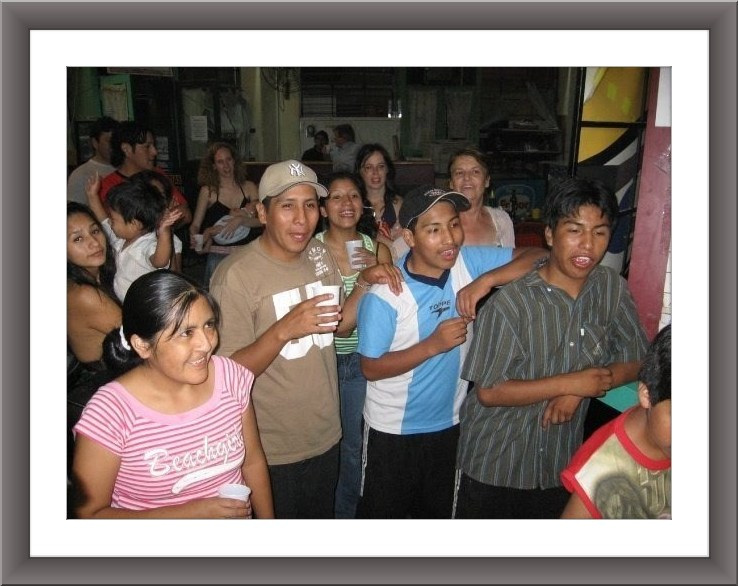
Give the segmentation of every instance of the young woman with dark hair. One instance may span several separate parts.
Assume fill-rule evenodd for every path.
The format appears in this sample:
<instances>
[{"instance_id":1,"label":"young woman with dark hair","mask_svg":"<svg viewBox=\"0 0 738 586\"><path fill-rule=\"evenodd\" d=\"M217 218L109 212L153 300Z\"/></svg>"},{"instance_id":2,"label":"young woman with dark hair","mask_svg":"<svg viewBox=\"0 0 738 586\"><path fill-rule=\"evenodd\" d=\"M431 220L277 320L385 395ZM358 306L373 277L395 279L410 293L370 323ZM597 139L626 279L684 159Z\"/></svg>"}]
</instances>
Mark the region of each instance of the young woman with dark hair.
<instances>
[{"instance_id":1,"label":"young woman with dark hair","mask_svg":"<svg viewBox=\"0 0 738 586\"><path fill-rule=\"evenodd\" d=\"M362 267L372 266L378 263L391 263L391 254L386 245L376 240L377 229L370 204L365 196L363 182L358 175L345 172L337 172L329 176L325 184L328 190L327 196L320 198L320 210L325 230L315 236L324 243L339 266L345 295L349 295L356 285L361 269L352 268L352 261L359 261ZM358 341L358 333L355 328L347 337L334 337L337 360L341 423L343 435L339 445L339 471L335 501L335 518L354 518L359 498L361 478L362 418L367 382L360 369L359 356L356 352ZM346 243L354 240L361 240L363 244L354 258L349 258Z\"/></svg>"},{"instance_id":2,"label":"young woman with dark hair","mask_svg":"<svg viewBox=\"0 0 738 586\"><path fill-rule=\"evenodd\" d=\"M274 517L269 475L250 396L255 374L230 359L213 355L218 343L219 308L209 293L186 277L168 270L158 270L139 277L131 286L124 300L122 326L109 334L104 341L104 361L117 378L99 389L88 403L75 427L76 439L73 470L76 492L76 514L81 518L225 518ZM243 501L218 496L223 484L247 484L251 489L250 500Z\"/></svg>"},{"instance_id":3,"label":"young woman with dark hair","mask_svg":"<svg viewBox=\"0 0 738 586\"><path fill-rule=\"evenodd\" d=\"M376 143L364 144L360 149L356 158L356 173L360 175L366 187L367 197L373 209L378 229L379 238L389 246L395 238L401 236L402 230L398 222L398 213L403 198L396 192L394 186L395 168L389 153L381 144Z\"/></svg>"},{"instance_id":4,"label":"young woman with dark hair","mask_svg":"<svg viewBox=\"0 0 738 586\"><path fill-rule=\"evenodd\" d=\"M71 428L77 422L84 406L98 387L112 378L101 361L103 340L108 332L119 327L121 323L121 309L113 289L113 282L116 266L113 252L100 224L87 206L74 202L67 203L67 385L69 462L71 466Z\"/></svg>"}]
</instances>

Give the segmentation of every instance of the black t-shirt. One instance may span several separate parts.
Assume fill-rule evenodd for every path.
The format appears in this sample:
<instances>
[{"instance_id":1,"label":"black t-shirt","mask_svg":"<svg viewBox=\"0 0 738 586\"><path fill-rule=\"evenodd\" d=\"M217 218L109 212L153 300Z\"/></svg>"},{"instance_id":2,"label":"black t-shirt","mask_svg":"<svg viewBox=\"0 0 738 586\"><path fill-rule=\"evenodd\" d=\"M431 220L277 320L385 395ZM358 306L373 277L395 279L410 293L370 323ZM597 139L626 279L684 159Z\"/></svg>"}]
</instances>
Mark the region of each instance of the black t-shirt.
<instances>
[{"instance_id":1,"label":"black t-shirt","mask_svg":"<svg viewBox=\"0 0 738 586\"><path fill-rule=\"evenodd\" d=\"M325 155L319 150L313 147L304 152L301 157L301 161L325 161L326 159Z\"/></svg>"}]
</instances>

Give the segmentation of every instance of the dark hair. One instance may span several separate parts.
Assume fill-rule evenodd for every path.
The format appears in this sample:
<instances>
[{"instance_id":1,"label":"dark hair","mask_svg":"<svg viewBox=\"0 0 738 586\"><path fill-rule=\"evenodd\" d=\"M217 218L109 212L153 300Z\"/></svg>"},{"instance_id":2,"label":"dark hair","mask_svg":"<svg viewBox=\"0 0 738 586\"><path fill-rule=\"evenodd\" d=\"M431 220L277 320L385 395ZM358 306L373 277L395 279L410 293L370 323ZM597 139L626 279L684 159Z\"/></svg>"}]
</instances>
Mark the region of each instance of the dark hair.
<instances>
[{"instance_id":1,"label":"dark hair","mask_svg":"<svg viewBox=\"0 0 738 586\"><path fill-rule=\"evenodd\" d=\"M87 285L91 286L107 295L117 303L119 302L114 291L113 282L116 270L115 257L110 242L105 237L106 257L105 263L100 267L99 276L99 282L85 269L67 260L67 279L79 285ZM77 202L71 201L67 203L67 218L75 214L83 214L89 217L91 221L98 225L102 231L102 227L88 206Z\"/></svg>"},{"instance_id":2,"label":"dark hair","mask_svg":"<svg viewBox=\"0 0 738 586\"><path fill-rule=\"evenodd\" d=\"M353 127L349 124L340 124L334 127L334 133L335 133L351 142L355 142L355 133Z\"/></svg>"},{"instance_id":3,"label":"dark hair","mask_svg":"<svg viewBox=\"0 0 738 586\"><path fill-rule=\"evenodd\" d=\"M371 204L367 198L365 186L362 178L357 174L345 171L338 171L330 174L326 177L323 183L329 191L332 183L339 180L347 180L352 182L357 188L360 194L362 202L362 213L356 227L358 232L365 234L373 239L377 236L377 225ZM322 218L322 229L327 230L330 226L327 218ZM324 208L327 197L319 199L320 206Z\"/></svg>"},{"instance_id":4,"label":"dark hair","mask_svg":"<svg viewBox=\"0 0 738 586\"><path fill-rule=\"evenodd\" d=\"M120 124L119 122L108 116L102 116L96 120L90 128L89 137L99 141L101 134L107 132L113 132Z\"/></svg>"},{"instance_id":5,"label":"dark hair","mask_svg":"<svg viewBox=\"0 0 738 586\"><path fill-rule=\"evenodd\" d=\"M132 121L120 122L114 129L111 138L111 164L115 167L119 167L125 160L125 155L122 149L122 144L128 144L134 147L137 145L146 143L148 133L154 134L149 128Z\"/></svg>"},{"instance_id":6,"label":"dark hair","mask_svg":"<svg viewBox=\"0 0 738 586\"><path fill-rule=\"evenodd\" d=\"M108 194L107 203L110 209L115 211L121 215L125 222L130 222L137 219L142 225L143 232L150 232L155 230L166 208L166 202L157 188L140 178L135 179L131 179L111 188Z\"/></svg>"},{"instance_id":7,"label":"dark hair","mask_svg":"<svg viewBox=\"0 0 738 586\"><path fill-rule=\"evenodd\" d=\"M132 335L136 335L148 343L154 343L158 335L167 330L177 331L197 299L204 298L212 308L217 325L220 319L219 307L210 293L188 277L166 269L161 269L144 274L132 283L126 294L122 310L122 334L119 328L108 333L103 343L103 360L108 369L117 376L144 362L135 350L124 347L121 337L125 337L126 344L130 347Z\"/></svg>"},{"instance_id":8,"label":"dark hair","mask_svg":"<svg viewBox=\"0 0 738 586\"><path fill-rule=\"evenodd\" d=\"M642 363L638 376L639 381L643 383L648 389L650 403L652 407L660 402L671 398L671 323L663 328L654 338Z\"/></svg>"},{"instance_id":9,"label":"dark hair","mask_svg":"<svg viewBox=\"0 0 738 586\"><path fill-rule=\"evenodd\" d=\"M475 159L484 169L488 177L490 174L490 167L486 155L474 147L466 147L455 152L450 156L447 168L447 172L450 177L451 173L451 168L456 159L463 156L467 156Z\"/></svg>"},{"instance_id":10,"label":"dark hair","mask_svg":"<svg viewBox=\"0 0 738 586\"><path fill-rule=\"evenodd\" d=\"M326 131L322 130L315 132L314 138L316 138L320 136L324 137L326 143L329 142L329 137Z\"/></svg>"},{"instance_id":11,"label":"dark hair","mask_svg":"<svg viewBox=\"0 0 738 586\"><path fill-rule=\"evenodd\" d=\"M387 172L384 197L384 210L382 218L375 218L376 223L383 219L389 226L393 226L396 222L397 218L394 206L394 199L397 194L394 183L396 172L394 164L387 149L382 145L378 143L369 143L361 146L357 154L355 161L355 173L359 176L366 159L378 151L382 156L387 167Z\"/></svg>"},{"instance_id":12,"label":"dark hair","mask_svg":"<svg viewBox=\"0 0 738 586\"><path fill-rule=\"evenodd\" d=\"M159 191L153 183L154 182L158 182L162 187L164 191L163 196L168 207L171 203L173 198L173 185L169 178L164 174L154 170L145 169L134 174L130 178L130 180L134 180L139 179L146 183L155 187Z\"/></svg>"},{"instance_id":13,"label":"dark hair","mask_svg":"<svg viewBox=\"0 0 738 586\"><path fill-rule=\"evenodd\" d=\"M551 230L555 230L560 220L575 216L583 205L592 205L598 207L610 222L611 232L615 228L619 206L615 195L601 183L597 181L574 177L565 179L555 184L546 197L544 208L544 221Z\"/></svg>"}]
</instances>

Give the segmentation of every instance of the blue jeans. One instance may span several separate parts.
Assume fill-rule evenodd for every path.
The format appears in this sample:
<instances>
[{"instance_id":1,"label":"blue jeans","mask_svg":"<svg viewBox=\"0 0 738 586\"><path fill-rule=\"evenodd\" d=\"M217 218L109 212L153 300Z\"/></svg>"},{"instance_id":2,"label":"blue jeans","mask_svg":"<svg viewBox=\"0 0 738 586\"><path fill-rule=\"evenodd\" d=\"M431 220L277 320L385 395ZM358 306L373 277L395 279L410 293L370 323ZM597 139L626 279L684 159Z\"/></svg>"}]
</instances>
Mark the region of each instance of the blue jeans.
<instances>
[{"instance_id":1,"label":"blue jeans","mask_svg":"<svg viewBox=\"0 0 738 586\"><path fill-rule=\"evenodd\" d=\"M335 498L335 518L355 518L356 510L360 494L362 437L363 431L362 420L367 382L360 369L360 356L356 353L349 354L337 354L337 359L341 422L343 435L339 445L340 459L338 481Z\"/></svg>"},{"instance_id":2,"label":"blue jeans","mask_svg":"<svg viewBox=\"0 0 738 586\"><path fill-rule=\"evenodd\" d=\"M205 271L203 278L203 285L205 289L209 289L210 281L215 270L217 265L224 259L229 255L217 253L208 253L206 259Z\"/></svg>"}]
</instances>

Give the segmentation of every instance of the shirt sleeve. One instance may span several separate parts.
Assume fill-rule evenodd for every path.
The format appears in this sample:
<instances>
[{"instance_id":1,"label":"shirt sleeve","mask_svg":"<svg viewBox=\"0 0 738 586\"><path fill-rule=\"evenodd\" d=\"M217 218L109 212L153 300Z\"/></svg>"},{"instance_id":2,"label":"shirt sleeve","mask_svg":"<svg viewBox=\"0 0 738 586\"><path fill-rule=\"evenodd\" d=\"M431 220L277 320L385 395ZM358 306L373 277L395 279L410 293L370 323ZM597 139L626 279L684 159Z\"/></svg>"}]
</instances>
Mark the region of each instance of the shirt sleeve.
<instances>
[{"instance_id":1,"label":"shirt sleeve","mask_svg":"<svg viewBox=\"0 0 738 586\"><path fill-rule=\"evenodd\" d=\"M114 250L118 250L116 244L123 239L119 239L112 229L109 218L106 218L100 223L107 238Z\"/></svg>"},{"instance_id":2,"label":"shirt sleeve","mask_svg":"<svg viewBox=\"0 0 738 586\"><path fill-rule=\"evenodd\" d=\"M187 201L185 197L177 187L173 186L172 189L172 194L173 200L177 202L177 204L187 204Z\"/></svg>"},{"instance_id":3,"label":"shirt sleeve","mask_svg":"<svg viewBox=\"0 0 738 586\"><path fill-rule=\"evenodd\" d=\"M610 332L609 349L612 362L630 362L640 360L644 357L648 347L648 342L637 312L636 307L625 280L618 274L617 279L619 286L619 302L616 307L614 315L610 325Z\"/></svg>"},{"instance_id":4,"label":"shirt sleeve","mask_svg":"<svg viewBox=\"0 0 738 586\"><path fill-rule=\"evenodd\" d=\"M511 320L507 317L497 297L502 295L504 291L500 291L483 306L474 325L474 334L462 370L461 378L475 383L483 388L487 388L513 378L523 378L523 371L527 357L523 350Z\"/></svg>"},{"instance_id":5,"label":"shirt sleeve","mask_svg":"<svg viewBox=\"0 0 738 586\"><path fill-rule=\"evenodd\" d=\"M229 356L238 350L252 343L256 338L255 327L250 299L246 293L247 287L235 270L222 270L226 267L219 267L212 280L210 290L219 305L221 313L219 331L220 345L217 353L222 356Z\"/></svg>"},{"instance_id":6,"label":"shirt sleeve","mask_svg":"<svg viewBox=\"0 0 738 586\"><path fill-rule=\"evenodd\" d=\"M474 245L470 246L464 246L460 249L465 261L471 270L472 278L476 278L489 271L500 267L508 263L512 260L513 249L509 248L486 245Z\"/></svg>"},{"instance_id":7,"label":"shirt sleeve","mask_svg":"<svg viewBox=\"0 0 738 586\"><path fill-rule=\"evenodd\" d=\"M236 400L241 407L242 411L245 411L249 404L254 380L254 376L252 372L243 366L228 358L218 357L221 361L223 369L224 382L226 387Z\"/></svg>"},{"instance_id":8,"label":"shirt sleeve","mask_svg":"<svg viewBox=\"0 0 738 586\"><path fill-rule=\"evenodd\" d=\"M397 311L384 300L372 292L368 292L360 299L357 317L357 329L359 333L358 353L369 358L378 358L389 351L395 334L397 323Z\"/></svg>"},{"instance_id":9,"label":"shirt sleeve","mask_svg":"<svg viewBox=\"0 0 738 586\"><path fill-rule=\"evenodd\" d=\"M126 439L131 427L131 422L125 403L119 398L107 386L103 386L95 393L85 407L79 420L73 430L76 434L81 434L100 444L116 455L121 455L125 447Z\"/></svg>"}]
</instances>

